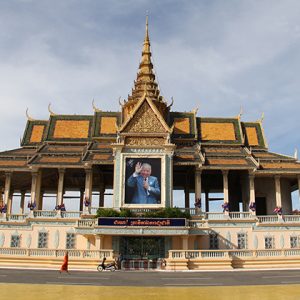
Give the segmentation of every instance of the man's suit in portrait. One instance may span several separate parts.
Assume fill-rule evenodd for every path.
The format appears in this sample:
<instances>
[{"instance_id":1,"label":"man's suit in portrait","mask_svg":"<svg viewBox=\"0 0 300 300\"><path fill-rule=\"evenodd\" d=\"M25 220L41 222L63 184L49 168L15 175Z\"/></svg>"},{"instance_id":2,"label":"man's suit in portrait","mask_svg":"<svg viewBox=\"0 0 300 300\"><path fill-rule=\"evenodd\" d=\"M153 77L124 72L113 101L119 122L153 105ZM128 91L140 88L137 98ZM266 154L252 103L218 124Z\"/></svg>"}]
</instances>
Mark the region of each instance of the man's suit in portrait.
<instances>
[{"instance_id":1,"label":"man's suit in portrait","mask_svg":"<svg viewBox=\"0 0 300 300\"><path fill-rule=\"evenodd\" d=\"M148 182L149 187L147 190L144 188L144 184L145 178L142 176L133 174L128 178L127 182L127 186L134 188L134 192L133 197L130 202L130 203L135 204L155 204L160 203L160 189L158 181L156 177L152 176L147 177L146 179Z\"/></svg>"}]
</instances>

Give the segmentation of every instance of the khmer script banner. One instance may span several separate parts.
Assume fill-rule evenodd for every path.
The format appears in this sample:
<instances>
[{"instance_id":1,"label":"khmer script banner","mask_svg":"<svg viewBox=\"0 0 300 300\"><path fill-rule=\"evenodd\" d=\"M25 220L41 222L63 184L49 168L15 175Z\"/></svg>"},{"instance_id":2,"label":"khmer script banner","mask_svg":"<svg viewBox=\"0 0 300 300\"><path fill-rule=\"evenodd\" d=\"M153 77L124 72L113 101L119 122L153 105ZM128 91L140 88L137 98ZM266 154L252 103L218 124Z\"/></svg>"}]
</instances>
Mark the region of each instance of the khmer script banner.
<instances>
[{"instance_id":1,"label":"khmer script banner","mask_svg":"<svg viewBox=\"0 0 300 300\"><path fill-rule=\"evenodd\" d=\"M186 219L184 218L131 218L105 217L101 217L99 218L98 219L98 226L138 226L149 227L147 226L156 227L185 227L186 225Z\"/></svg>"}]
</instances>

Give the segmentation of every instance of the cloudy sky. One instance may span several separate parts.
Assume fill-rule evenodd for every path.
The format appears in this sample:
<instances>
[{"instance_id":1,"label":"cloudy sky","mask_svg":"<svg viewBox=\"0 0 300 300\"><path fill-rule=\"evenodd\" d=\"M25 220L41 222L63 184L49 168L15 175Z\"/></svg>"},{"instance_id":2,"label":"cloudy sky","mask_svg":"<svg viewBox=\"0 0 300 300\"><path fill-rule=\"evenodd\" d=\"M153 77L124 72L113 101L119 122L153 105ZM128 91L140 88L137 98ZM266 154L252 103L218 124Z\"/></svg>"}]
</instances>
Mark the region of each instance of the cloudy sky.
<instances>
[{"instance_id":1,"label":"cloudy sky","mask_svg":"<svg viewBox=\"0 0 300 300\"><path fill-rule=\"evenodd\" d=\"M299 120L300 102L300 0L247 1L239 0L191 0L187 1L147 0L84 0L0 0L0 101L1 105L0 124L0 151L18 147L26 122L25 112L27 107L31 116L36 119L48 119L49 115L47 107L51 101L53 112L61 114L93 114L91 99L95 98L96 106L103 110L118 110L118 97L126 98L136 76L144 34L146 12L149 11L149 29L154 63L162 95L168 100L173 96L175 101L173 111L188 111L199 106L198 116L229 117L236 116L243 106L243 121L255 121L265 112L264 126L270 150L293 156L295 147L300 149L300 124Z\"/></svg>"}]
</instances>

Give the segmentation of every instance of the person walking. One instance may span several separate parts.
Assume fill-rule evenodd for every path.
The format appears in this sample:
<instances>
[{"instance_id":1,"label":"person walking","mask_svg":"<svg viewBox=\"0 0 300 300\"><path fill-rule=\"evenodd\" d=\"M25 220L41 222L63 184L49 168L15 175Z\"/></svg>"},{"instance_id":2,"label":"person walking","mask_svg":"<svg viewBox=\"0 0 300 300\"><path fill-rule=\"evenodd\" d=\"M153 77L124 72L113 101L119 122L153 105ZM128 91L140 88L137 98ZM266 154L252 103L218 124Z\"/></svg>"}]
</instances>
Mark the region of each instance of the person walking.
<instances>
[{"instance_id":1,"label":"person walking","mask_svg":"<svg viewBox=\"0 0 300 300\"><path fill-rule=\"evenodd\" d=\"M68 267L68 251L66 251L64 258L63 264L62 264L59 273L60 271L60 273L65 271L66 272L69 274Z\"/></svg>"}]
</instances>

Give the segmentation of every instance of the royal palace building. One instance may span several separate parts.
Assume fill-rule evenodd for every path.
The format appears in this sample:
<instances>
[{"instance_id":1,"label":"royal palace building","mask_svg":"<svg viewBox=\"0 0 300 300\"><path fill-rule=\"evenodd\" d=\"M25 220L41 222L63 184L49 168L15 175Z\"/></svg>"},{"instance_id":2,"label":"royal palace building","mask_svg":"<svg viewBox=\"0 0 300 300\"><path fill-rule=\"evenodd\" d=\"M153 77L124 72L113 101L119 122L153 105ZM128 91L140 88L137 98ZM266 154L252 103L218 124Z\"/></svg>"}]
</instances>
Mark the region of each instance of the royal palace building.
<instances>
[{"instance_id":1,"label":"royal palace building","mask_svg":"<svg viewBox=\"0 0 300 300\"><path fill-rule=\"evenodd\" d=\"M173 100L168 103L160 93L152 63L147 20L141 60L133 88L128 98L120 102L120 112L106 112L97 108L94 103L92 115L61 115L53 113L49 107L49 120L34 120L27 114L27 122L20 148L0 153L0 266L47 267L57 267L68 249L71 268L84 269L95 269L100 259L105 256L110 260L122 255L122 268L163 268L171 270L253 268L300 266L300 217L292 206L292 193L300 189L300 164L297 158L271 152L268 147L263 128L262 121L242 122L241 115L225 118L199 116L196 109L189 112L172 111ZM175 193L182 204L175 210ZM45 205L50 201L51 209Z\"/></svg>"}]
</instances>

